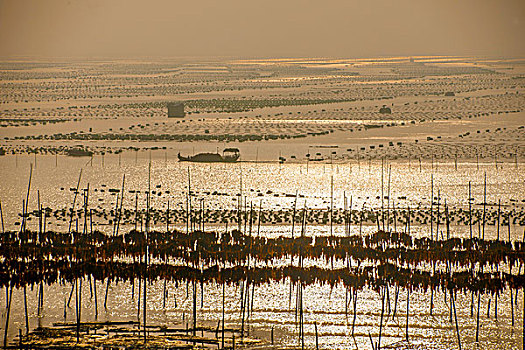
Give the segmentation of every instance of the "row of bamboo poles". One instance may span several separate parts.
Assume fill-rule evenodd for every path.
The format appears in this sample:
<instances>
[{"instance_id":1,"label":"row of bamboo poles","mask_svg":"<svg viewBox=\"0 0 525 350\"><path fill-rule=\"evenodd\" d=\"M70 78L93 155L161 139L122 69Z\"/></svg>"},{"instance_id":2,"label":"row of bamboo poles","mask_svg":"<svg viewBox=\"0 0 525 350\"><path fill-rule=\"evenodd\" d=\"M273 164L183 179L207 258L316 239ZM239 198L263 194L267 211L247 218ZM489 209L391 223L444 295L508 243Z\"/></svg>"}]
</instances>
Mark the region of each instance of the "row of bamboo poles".
<instances>
[{"instance_id":1,"label":"row of bamboo poles","mask_svg":"<svg viewBox=\"0 0 525 350\"><path fill-rule=\"evenodd\" d=\"M354 321L358 290L369 288L380 292L382 305L379 339L375 344L371 339L374 349L381 349L381 330L390 287L394 286L397 296L401 287L407 289L407 340L408 336L408 309L410 290L431 290L431 311L434 289L442 288L448 289L455 316L455 300L457 291L478 297L478 329L480 295L486 293L493 295L497 306L497 295L510 288L512 303L517 303L517 292L525 286L525 278L520 271L525 259L525 244L520 241L504 241L502 236L493 241L485 240L483 235L463 239L451 237L447 221L447 238L438 236L440 221L431 220L431 237L417 238L411 236L409 214L403 232L389 226L390 204L381 204L381 215L377 216L377 233L370 235L350 235L351 220L345 215L345 237L333 236L333 177L331 182L330 233L328 237L307 237L305 215L308 209L305 202L300 220L300 234L296 237L295 230L298 195L296 197L290 237L272 239L260 237L260 214L255 235L253 215L243 215L247 210L246 197L242 196L242 172L240 178L240 194L238 198L238 224L236 229L222 232L206 232L205 221L196 220L196 206L204 213L204 202L192 197L191 176L188 168L187 211L186 232L170 230L168 218L165 232L152 231L150 214L151 167L150 162L146 198L145 223L141 228L120 234L125 184L123 175L121 191L116 203L113 233L106 235L94 230L92 220L88 220L89 204L89 184L85 191L80 191L81 171L74 194L67 234L46 230L42 204L38 198L39 214L39 229L35 232L27 229L28 207L32 173L31 167L26 198L23 202L22 223L19 231L3 231L0 253L5 263L0 267L0 283L9 293L4 342L6 345L10 308L13 288L24 288L36 285L40 287L39 308L43 305L43 285L58 282L71 283L76 296L77 324L77 338L80 330L82 280L106 281L105 307L110 283L122 281L134 282L138 277L139 289L142 294L142 322L145 342L147 341L146 286L156 279L191 284L193 301L192 330L195 335L197 327L197 289L201 284L201 301L205 283L217 283L223 286L223 305L222 326L224 335L224 289L226 284L240 285L240 302L241 338L244 337L245 324L253 310L253 297L256 287L277 281L290 281L290 303L292 291L296 290L296 320L301 347L304 348L304 319L303 294L305 286L318 283L344 286L347 291L346 299L354 302ZM77 218L73 227L75 209L79 193L84 213L84 221L80 230ZM323 260L333 267L321 268L304 267L304 260ZM388 173L388 196L384 195L384 175L382 166L382 201L390 198L390 167ZM333 263L344 260L346 268L334 268ZM283 258L291 258L287 267L279 265ZM138 222L138 193L136 193L136 217ZM141 308L139 295L137 316ZM248 211L255 212L251 202ZM434 199L432 178L431 198ZM431 200L431 214L435 203ZM459 345L460 336L456 318ZM348 209L352 210L352 198ZM345 197L345 211L348 202ZM519 272L512 271L515 266Z\"/></svg>"}]
</instances>

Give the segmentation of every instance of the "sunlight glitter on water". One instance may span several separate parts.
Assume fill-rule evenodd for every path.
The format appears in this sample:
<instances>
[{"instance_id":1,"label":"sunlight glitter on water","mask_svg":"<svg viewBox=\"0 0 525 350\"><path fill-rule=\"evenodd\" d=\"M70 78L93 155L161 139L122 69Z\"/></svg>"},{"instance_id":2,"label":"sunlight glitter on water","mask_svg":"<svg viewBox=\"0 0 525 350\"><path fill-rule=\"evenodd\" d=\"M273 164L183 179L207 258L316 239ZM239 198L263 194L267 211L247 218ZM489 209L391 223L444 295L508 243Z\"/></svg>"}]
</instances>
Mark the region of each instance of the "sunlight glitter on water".
<instances>
[{"instance_id":1,"label":"sunlight glitter on water","mask_svg":"<svg viewBox=\"0 0 525 350\"><path fill-rule=\"evenodd\" d=\"M303 196L299 198L298 207L327 209L330 205L331 177L334 183L334 207L343 209L343 194L352 198L354 208L381 208L381 163L361 164L360 168L354 164L271 164L267 163L213 164L184 164L153 157L151 173L151 188L163 193L153 198L152 207L166 208L168 199L172 208L184 206L188 183L188 168L191 175L191 186L197 198L204 198L208 208L235 208L242 178L242 193L257 208L261 200L265 209L293 208L296 192ZM457 172L453 164L440 164L432 170L430 164L412 164L392 162L383 168L383 196L387 196L389 186L391 200L398 208L408 205L425 207L429 206L431 174L434 182L434 196L438 193L450 206L467 207L468 181L472 181L472 193L477 205L483 201L483 175L487 172L487 204L495 204L500 199L505 206L511 205L521 211L525 190L525 174L521 167L515 172L512 164L503 164L504 169L495 170L493 164L481 164L479 171L476 164L461 163ZM123 174L127 175L125 189L141 190L142 202L148 183L148 162L142 158L136 166L133 156L123 157L120 167L115 155L107 155L103 168L100 157L91 164L88 159L60 158L56 167L54 156L39 156L34 170L29 209L36 208L38 189L42 204L51 208L69 208L74 195L69 188L75 188L82 167L81 189L90 184L90 202L93 207L114 208L116 197L107 193L110 188L120 189ZM314 321L318 326L320 349L370 348L369 332L374 342L378 341L381 301L378 292L366 289L358 293L354 340L351 336L353 308L351 303L345 314L345 290L341 287L311 285L304 289L305 320L305 340L310 348L315 342ZM289 283L271 283L255 289L254 308L248 324L267 340L271 329L275 327L276 341L285 344L298 344L295 316L295 287L290 295ZM441 349L458 348L454 324L450 322L450 308L442 292L436 293L433 316L429 316L429 294L423 292L411 293L409 321L410 348ZM499 297L498 320L494 318L494 303L487 319L490 295L481 296L481 328L479 349L502 349L517 348L521 343L522 291L515 312L515 326L511 326L510 295L507 291ZM25 195L30 162L34 162L34 157L22 156L7 156L0 158L0 193L6 229L13 229ZM162 297L163 282L153 282L148 288L148 317L151 322L180 324L184 318L187 323L191 314L191 299L186 294L186 285L168 284L168 301L164 309ZM137 280L133 299L131 284L110 285L108 297L108 310L104 310L102 304L104 284L99 282L99 320L134 320L137 316ZM44 318L38 319L36 313L36 289L29 293L31 327L63 320L64 304L70 293L71 286L53 285L46 286ZM397 314L393 317L393 286L390 293L392 311L382 330L382 345L395 344L393 348L404 349L407 292L401 288L398 297ZM206 284L198 313L199 321L215 327L221 313L221 287ZM463 348L475 348L475 317L470 316L470 295L458 294L457 309ZM21 290L14 290L11 337L24 327ZM239 298L228 297L226 301L226 321L228 325L239 326ZM291 234L291 226L287 225L262 225L260 234L270 237ZM94 320L93 304L88 281L84 281L84 320ZM328 225L311 225L306 228L306 235L319 236L331 233ZM413 231L416 236L428 235L429 225L413 225ZM468 226L453 227L454 236L468 237ZM227 286L227 296L240 295L240 286ZM134 208L134 195L127 195L123 207ZM513 239L521 238L522 226L512 226ZM364 225L362 234L374 232L375 225ZM334 235L344 235L344 228L338 225L333 228ZM66 308L68 320L73 321L75 310ZM487 235L495 235L493 227L487 229ZM223 196L212 195L213 191L227 194ZM358 227L354 225L351 233L358 233Z\"/></svg>"}]
</instances>

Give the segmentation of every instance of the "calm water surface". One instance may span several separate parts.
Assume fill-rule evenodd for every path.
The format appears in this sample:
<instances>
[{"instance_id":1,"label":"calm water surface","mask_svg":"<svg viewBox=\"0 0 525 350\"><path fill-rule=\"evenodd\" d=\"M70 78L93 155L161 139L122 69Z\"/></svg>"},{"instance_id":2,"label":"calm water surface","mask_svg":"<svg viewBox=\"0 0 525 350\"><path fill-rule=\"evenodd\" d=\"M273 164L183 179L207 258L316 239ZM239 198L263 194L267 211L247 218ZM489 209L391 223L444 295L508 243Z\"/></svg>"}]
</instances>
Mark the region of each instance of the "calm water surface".
<instances>
[{"instance_id":1,"label":"calm water surface","mask_svg":"<svg viewBox=\"0 0 525 350\"><path fill-rule=\"evenodd\" d=\"M331 180L333 176L334 208L344 208L343 197L352 197L353 208L381 208L381 162L342 164L277 164L273 163L195 164L180 163L160 152L152 153L151 188L155 190L151 206L165 209L169 200L171 208L185 208L189 172L196 199L204 199L207 208L235 208L241 188L247 202L268 209L292 208L296 191L300 196L298 207L326 209L330 206ZM34 163L29 210L37 209L37 192L44 207L55 209L70 208L74 196L70 188L75 188L82 168L80 187L90 186L90 207L108 210L115 207L116 195L109 194L108 189L122 187L122 174L126 174L125 190L147 191L149 155L145 153L136 159L134 153L124 153L120 158L116 155L97 156L93 159L43 156L29 156L0 156L0 196L6 229L15 229L26 193L30 164ZM512 208L521 211L525 197L525 172L522 165L503 163L497 170L493 163L460 163L457 171L453 163L423 164L392 161L383 167L383 196L387 195L389 186L391 200L399 208L408 204L412 207L429 206L431 177L433 177L435 195L439 194L452 207L467 207L469 180L476 205L483 203L484 173L487 177L487 204L496 204L500 199L504 209ZM382 300L376 291L364 290L358 293L355 339L351 337L352 314L345 315L345 289L313 284L303 291L306 341L309 348L315 345L314 321L318 326L320 347L326 349L371 348L369 334L377 341ZM494 318L494 300L490 301L490 317L486 318L490 295L481 296L480 344L475 344L476 320L470 314L470 294L458 294L457 313L463 349L513 349L522 347L523 291L519 291L518 304L514 309L515 325L511 326L510 292L506 290L498 299L498 318ZM299 344L295 324L295 294L289 299L290 287L288 283L272 283L255 289L254 308L248 324L256 336L269 340L271 328L275 329L276 341L283 344ZM433 349L458 348L455 324L450 321L449 308L442 292L436 293L433 316L429 315L430 293L412 292L410 300L409 328L410 348ZM163 307L162 292L163 282L156 282L148 286L148 320L152 323L182 324L190 319L192 304L191 291L187 297L186 285L168 284L169 295L166 308ZM137 284L133 298L131 284L111 285L108 296L108 310L103 309L103 283L99 282L97 287L99 298L99 320L135 320L137 316ZM70 285L46 285L43 317L38 318L36 312L37 288L28 292L31 327L64 320L64 306L71 289ZM406 348L404 340L406 316L406 290L400 290L396 313L393 318L394 291L391 287L392 311L383 328L381 345L396 344L393 348ZM222 287L210 284L204 286L203 303L198 305L198 321L215 326L221 315ZM228 286L226 292L226 325L240 326L240 286ZM9 335L12 339L24 327L22 290L14 290ZM94 303L87 280L84 280L82 321L94 321ZM268 236L290 235L291 225L270 225L261 227L261 234ZM330 228L324 225L307 226L307 235L327 235ZM124 208L135 209L135 195L127 192L124 201ZM512 239L522 239L523 226L511 225ZM2 338L6 315L4 290L0 299L2 306L1 316ZM422 225L413 227L414 235L429 235L429 226ZM453 227L453 236L468 236L468 226ZM49 222L49 227L67 231L67 222ZM74 299L70 308L66 308L66 320L74 322ZM490 238L495 238L495 227L488 227L485 235ZM145 193L139 195L139 206L145 207ZM334 234L343 234L344 228L336 225ZM365 226L363 233L373 232L374 226ZM36 229L38 224L32 220L28 227ZM215 191L226 195L211 195ZM207 229L225 229L211 226Z\"/></svg>"}]
</instances>

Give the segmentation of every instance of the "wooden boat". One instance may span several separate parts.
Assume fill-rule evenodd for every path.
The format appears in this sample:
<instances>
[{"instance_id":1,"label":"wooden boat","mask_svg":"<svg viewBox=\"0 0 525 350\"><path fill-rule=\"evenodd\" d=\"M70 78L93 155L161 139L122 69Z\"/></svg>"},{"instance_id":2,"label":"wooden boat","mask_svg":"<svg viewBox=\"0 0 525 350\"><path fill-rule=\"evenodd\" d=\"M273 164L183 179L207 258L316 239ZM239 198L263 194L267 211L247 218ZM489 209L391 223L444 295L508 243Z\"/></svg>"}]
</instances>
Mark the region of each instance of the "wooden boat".
<instances>
[{"instance_id":1,"label":"wooden boat","mask_svg":"<svg viewBox=\"0 0 525 350\"><path fill-rule=\"evenodd\" d=\"M84 157L89 156L89 157L93 155L93 152L85 149L79 148L74 148L66 150L66 155L74 157Z\"/></svg>"},{"instance_id":2,"label":"wooden boat","mask_svg":"<svg viewBox=\"0 0 525 350\"><path fill-rule=\"evenodd\" d=\"M215 153L201 153L191 156L185 157L178 154L179 161L198 162L208 163L219 162L235 162L239 159L240 155L239 149L235 148L227 148L223 150L223 154Z\"/></svg>"}]
</instances>

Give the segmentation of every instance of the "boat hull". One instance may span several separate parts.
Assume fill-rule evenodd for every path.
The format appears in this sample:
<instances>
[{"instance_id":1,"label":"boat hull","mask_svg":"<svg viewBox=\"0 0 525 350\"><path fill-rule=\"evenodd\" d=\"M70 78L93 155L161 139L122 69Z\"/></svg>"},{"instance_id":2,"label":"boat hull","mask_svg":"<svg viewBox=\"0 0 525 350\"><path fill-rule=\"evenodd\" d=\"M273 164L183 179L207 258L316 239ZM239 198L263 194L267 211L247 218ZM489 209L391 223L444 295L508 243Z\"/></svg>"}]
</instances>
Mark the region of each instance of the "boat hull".
<instances>
[{"instance_id":1,"label":"boat hull","mask_svg":"<svg viewBox=\"0 0 525 350\"><path fill-rule=\"evenodd\" d=\"M184 162L188 162L209 163L229 163L236 162L240 156L223 156L219 154L215 153L202 153L194 156L190 156L186 157L179 155L178 156L179 161Z\"/></svg>"}]
</instances>

